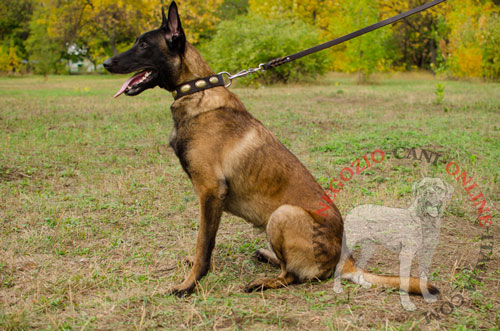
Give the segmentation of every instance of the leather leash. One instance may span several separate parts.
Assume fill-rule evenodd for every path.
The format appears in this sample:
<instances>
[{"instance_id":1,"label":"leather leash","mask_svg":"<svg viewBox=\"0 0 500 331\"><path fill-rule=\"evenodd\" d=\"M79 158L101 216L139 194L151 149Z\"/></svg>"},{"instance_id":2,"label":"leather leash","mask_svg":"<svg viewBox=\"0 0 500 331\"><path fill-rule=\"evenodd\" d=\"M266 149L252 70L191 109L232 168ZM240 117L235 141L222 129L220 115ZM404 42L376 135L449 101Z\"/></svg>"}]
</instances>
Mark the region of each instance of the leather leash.
<instances>
[{"instance_id":1,"label":"leather leash","mask_svg":"<svg viewBox=\"0 0 500 331\"><path fill-rule=\"evenodd\" d=\"M184 96L198 92L207 89L219 86L229 87L232 83L233 79L244 76L259 71L264 71L298 59L311 54L331 47L347 41L388 25L430 8L439 4L447 0L435 0L390 18L335 39L296 53L283 57L274 59L267 62L259 64L258 68L250 68L239 72L233 75L227 72L221 72L216 75L209 76L184 83L176 87L173 94L175 100ZM227 75L229 82L225 83L223 79L223 75Z\"/></svg>"}]
</instances>

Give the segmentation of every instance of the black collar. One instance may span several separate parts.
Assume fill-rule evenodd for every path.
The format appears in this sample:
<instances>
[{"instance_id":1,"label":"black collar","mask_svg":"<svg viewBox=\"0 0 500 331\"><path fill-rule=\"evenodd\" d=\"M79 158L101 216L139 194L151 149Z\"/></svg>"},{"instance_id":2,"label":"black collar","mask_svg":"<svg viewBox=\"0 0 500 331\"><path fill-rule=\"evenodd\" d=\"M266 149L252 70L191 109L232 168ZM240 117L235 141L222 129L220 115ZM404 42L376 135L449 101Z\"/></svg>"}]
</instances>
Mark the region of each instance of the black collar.
<instances>
[{"instance_id":1,"label":"black collar","mask_svg":"<svg viewBox=\"0 0 500 331\"><path fill-rule=\"evenodd\" d=\"M225 86L224 78L222 74L215 74L213 75L189 81L176 86L172 94L175 100L188 95L208 89L215 87L221 86Z\"/></svg>"}]
</instances>

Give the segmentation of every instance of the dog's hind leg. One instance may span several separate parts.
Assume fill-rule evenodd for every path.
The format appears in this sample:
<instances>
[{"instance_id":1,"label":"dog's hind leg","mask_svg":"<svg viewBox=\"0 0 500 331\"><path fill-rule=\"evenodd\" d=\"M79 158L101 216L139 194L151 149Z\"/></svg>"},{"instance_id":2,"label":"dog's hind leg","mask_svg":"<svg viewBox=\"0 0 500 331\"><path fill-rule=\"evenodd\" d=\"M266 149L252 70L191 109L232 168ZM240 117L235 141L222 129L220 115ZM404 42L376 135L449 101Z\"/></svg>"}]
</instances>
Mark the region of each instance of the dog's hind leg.
<instances>
[{"instance_id":1,"label":"dog's hind leg","mask_svg":"<svg viewBox=\"0 0 500 331\"><path fill-rule=\"evenodd\" d=\"M331 274L340 254L340 239L335 244L324 239L321 243L317 240L318 234L315 230L315 218L308 212L302 208L289 205L283 205L273 212L267 224L266 231L269 243L279 261L282 271L278 277L272 278L257 279L245 287L245 291L261 290L282 287L295 282L299 282L307 280L319 280L324 279ZM330 249L334 246L335 249Z\"/></svg>"}]
</instances>

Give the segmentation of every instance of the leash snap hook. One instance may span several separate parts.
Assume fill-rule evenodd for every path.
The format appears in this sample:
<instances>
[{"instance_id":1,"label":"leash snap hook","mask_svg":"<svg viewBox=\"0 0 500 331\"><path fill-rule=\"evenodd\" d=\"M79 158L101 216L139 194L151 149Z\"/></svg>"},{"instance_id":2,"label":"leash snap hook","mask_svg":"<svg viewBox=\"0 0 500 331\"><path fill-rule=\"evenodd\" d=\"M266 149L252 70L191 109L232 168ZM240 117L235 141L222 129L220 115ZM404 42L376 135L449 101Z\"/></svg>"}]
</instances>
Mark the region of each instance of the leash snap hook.
<instances>
[{"instance_id":1,"label":"leash snap hook","mask_svg":"<svg viewBox=\"0 0 500 331\"><path fill-rule=\"evenodd\" d=\"M222 75L224 80L224 75L226 75L228 80L228 81L229 82L224 85L227 89L230 85L231 87L233 77L232 76L229 72L223 71L224 72L219 72L218 75Z\"/></svg>"},{"instance_id":2,"label":"leash snap hook","mask_svg":"<svg viewBox=\"0 0 500 331\"><path fill-rule=\"evenodd\" d=\"M220 75L227 75L227 77L229 81L225 86L226 88L230 86L231 86L232 82L233 79L241 77L260 71L265 71L265 63L261 63L257 68L250 68L246 70L243 70L233 75L232 75L228 72L225 71L217 73Z\"/></svg>"}]
</instances>

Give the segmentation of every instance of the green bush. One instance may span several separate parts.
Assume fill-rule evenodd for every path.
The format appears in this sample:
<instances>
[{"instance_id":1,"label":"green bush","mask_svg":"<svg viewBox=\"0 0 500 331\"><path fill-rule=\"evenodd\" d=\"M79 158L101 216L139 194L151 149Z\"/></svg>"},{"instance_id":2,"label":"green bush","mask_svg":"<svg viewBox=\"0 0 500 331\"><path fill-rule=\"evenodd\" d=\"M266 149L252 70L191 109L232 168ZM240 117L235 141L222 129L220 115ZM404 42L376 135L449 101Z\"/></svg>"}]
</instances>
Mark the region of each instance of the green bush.
<instances>
[{"instance_id":1,"label":"green bush","mask_svg":"<svg viewBox=\"0 0 500 331\"><path fill-rule=\"evenodd\" d=\"M276 19L266 19L254 16L240 16L233 20L221 22L217 27L214 37L209 41L200 46L200 50L212 68L216 71L227 71L233 74L241 70L257 66L272 59L288 55L316 45L320 42L317 28L299 21ZM258 74L253 74L244 79L239 80L244 84L248 84L255 80L265 83L298 81L306 77L324 73L328 66L330 52L323 51Z\"/></svg>"},{"instance_id":2,"label":"green bush","mask_svg":"<svg viewBox=\"0 0 500 331\"><path fill-rule=\"evenodd\" d=\"M486 31L484 34L484 39L482 47L483 49L483 77L494 80L500 80L500 15L492 15L488 20L486 27Z\"/></svg>"}]
</instances>

